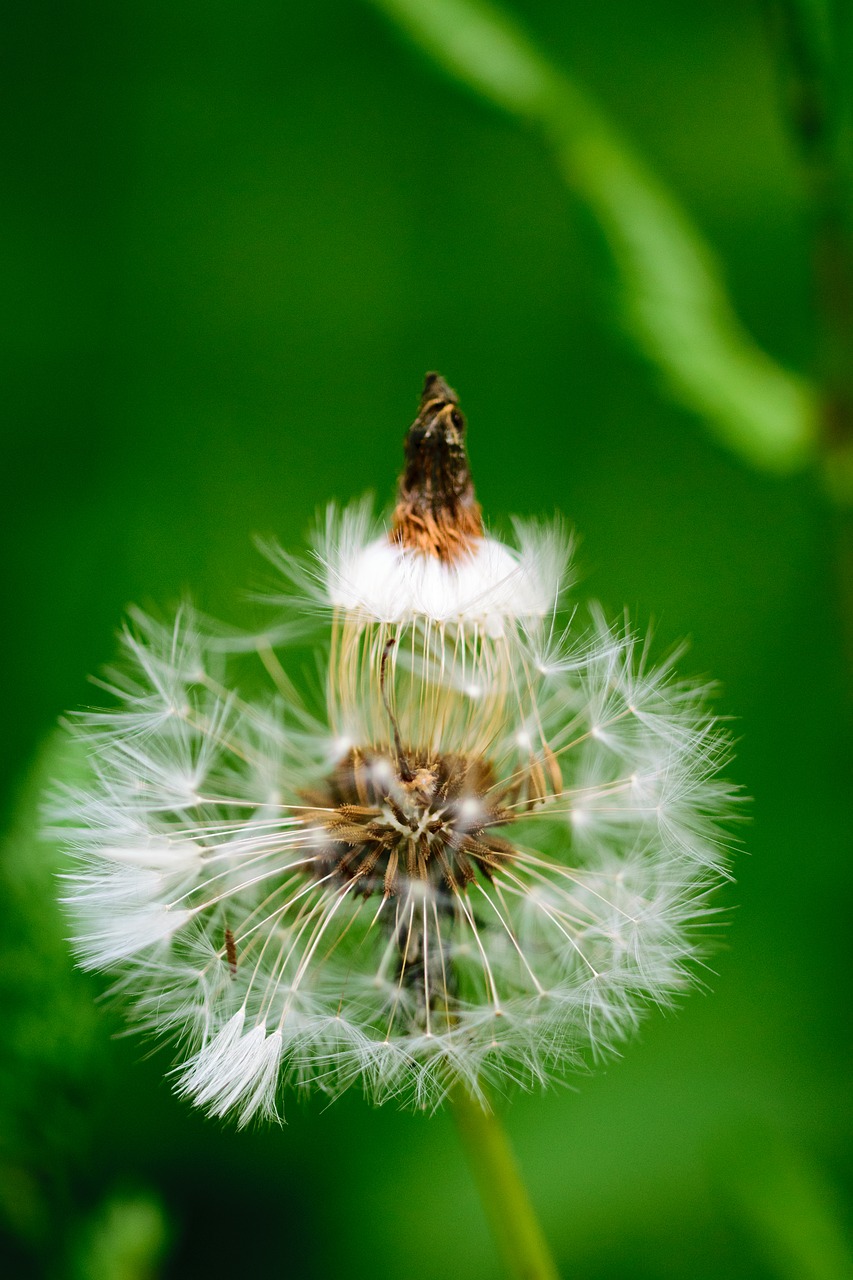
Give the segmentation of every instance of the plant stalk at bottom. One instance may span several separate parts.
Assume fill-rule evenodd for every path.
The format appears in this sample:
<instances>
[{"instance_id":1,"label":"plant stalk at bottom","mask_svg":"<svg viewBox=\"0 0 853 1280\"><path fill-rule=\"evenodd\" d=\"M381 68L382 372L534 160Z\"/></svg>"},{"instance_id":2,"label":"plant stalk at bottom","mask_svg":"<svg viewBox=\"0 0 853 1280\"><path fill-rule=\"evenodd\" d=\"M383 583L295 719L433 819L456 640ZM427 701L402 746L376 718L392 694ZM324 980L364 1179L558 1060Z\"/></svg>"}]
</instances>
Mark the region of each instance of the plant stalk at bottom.
<instances>
[{"instance_id":1,"label":"plant stalk at bottom","mask_svg":"<svg viewBox=\"0 0 853 1280\"><path fill-rule=\"evenodd\" d=\"M476 1181L486 1215L509 1276L517 1280L559 1280L559 1275L535 1213L507 1137L499 1119L493 1112L488 1111L459 1084L451 1093L452 1110L469 1165Z\"/></svg>"}]
</instances>

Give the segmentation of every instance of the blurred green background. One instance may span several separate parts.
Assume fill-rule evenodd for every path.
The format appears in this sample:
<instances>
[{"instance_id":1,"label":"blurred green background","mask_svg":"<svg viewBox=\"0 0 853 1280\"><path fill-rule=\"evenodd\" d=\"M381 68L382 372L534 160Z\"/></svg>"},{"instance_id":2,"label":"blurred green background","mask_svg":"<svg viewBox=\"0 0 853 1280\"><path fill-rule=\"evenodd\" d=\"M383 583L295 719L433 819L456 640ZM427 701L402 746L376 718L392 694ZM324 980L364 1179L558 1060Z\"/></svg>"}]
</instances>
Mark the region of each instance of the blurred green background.
<instances>
[{"instance_id":1,"label":"blurred green background","mask_svg":"<svg viewBox=\"0 0 853 1280\"><path fill-rule=\"evenodd\" d=\"M494 525L559 508L580 531L581 592L654 623L660 652L685 635L693 645L681 668L716 677L739 744L731 774L753 798L735 883L718 898L730 909L706 987L673 1016L652 1015L623 1058L551 1095L514 1098L507 1124L562 1269L587 1280L832 1278L852 1273L845 1191L853 1179L849 1090L850 748L833 556L833 519L814 475L765 476L722 449L697 415L677 404L625 333L602 237L535 132L447 77L370 4L347 0L110 4L102 0L32 0L7 14L4 85L2 524L3 700L4 907L0 943L0 1267L3 1275L107 1280L271 1274L290 1276L496 1277L500 1268L449 1119L371 1109L355 1093L334 1105L288 1098L285 1129L233 1133L170 1096L167 1055L119 1034L121 1019L94 998L106 985L73 972L53 898L54 855L34 838L46 738L61 711L97 697L85 679L113 656L115 631L128 602L168 606L188 590L206 611L242 623L255 614L244 590L264 576L253 533L298 546L320 505L372 489L388 500L425 369L439 368L462 395L479 495ZM738 313L762 347L789 368L808 372L816 358L809 218L760 5L721 0L688 7L673 0L515 0L514 12L553 64L582 83L686 208L718 254Z\"/></svg>"}]
</instances>

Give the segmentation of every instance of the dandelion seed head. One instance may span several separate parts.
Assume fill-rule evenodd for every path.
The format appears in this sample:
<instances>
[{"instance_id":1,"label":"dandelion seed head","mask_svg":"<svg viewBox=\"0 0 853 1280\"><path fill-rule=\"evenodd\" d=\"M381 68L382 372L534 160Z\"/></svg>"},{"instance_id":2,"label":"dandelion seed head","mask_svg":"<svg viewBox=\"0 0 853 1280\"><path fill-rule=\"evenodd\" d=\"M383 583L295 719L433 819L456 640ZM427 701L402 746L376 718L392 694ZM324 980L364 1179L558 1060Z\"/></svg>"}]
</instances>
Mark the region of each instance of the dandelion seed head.
<instances>
[{"instance_id":1,"label":"dandelion seed head","mask_svg":"<svg viewBox=\"0 0 853 1280\"><path fill-rule=\"evenodd\" d=\"M141 1029L175 1040L177 1090L215 1116L277 1118L283 1084L336 1094L357 1083L372 1097L435 1107L458 1080L476 1094L500 1084L540 1085L617 1047L650 1003L669 1003L688 985L708 893L725 866L727 849L720 822L732 792L718 777L728 749L697 688L676 678L671 660L655 668L629 628L563 606L571 541L561 524L516 523L511 544L486 533L465 457L465 426L454 391L430 374L409 435L396 507L383 529L363 504L332 512L309 560L272 553L289 580L292 624L267 629L255 646L275 687L247 701L236 673L252 646L183 608L170 626L134 612L121 638L123 656L105 681L116 705L77 718L92 767L87 785L56 790L52 808L73 860L64 890L81 964L115 971L117 991ZM324 711L308 712L270 640L301 634L299 617L323 616L328 636Z\"/></svg>"}]
</instances>

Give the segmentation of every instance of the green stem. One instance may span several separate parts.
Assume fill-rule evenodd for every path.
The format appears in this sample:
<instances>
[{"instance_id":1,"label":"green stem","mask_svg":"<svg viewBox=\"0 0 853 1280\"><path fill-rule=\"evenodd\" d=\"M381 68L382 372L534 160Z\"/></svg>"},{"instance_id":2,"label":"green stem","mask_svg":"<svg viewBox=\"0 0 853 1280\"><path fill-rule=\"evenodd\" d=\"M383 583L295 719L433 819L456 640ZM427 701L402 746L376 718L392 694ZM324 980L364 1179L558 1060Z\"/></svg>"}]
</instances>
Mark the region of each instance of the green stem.
<instances>
[{"instance_id":1,"label":"green stem","mask_svg":"<svg viewBox=\"0 0 853 1280\"><path fill-rule=\"evenodd\" d=\"M478 1187L486 1215L509 1275L520 1280L559 1280L558 1273L536 1216L503 1127L495 1113L486 1110L461 1086L457 1086L451 1095L454 1116L467 1158Z\"/></svg>"},{"instance_id":2,"label":"green stem","mask_svg":"<svg viewBox=\"0 0 853 1280\"><path fill-rule=\"evenodd\" d=\"M850 208L853 187L848 131L844 127L843 75L835 49L839 38L818 0L765 0L775 45L782 96L790 132L798 153L813 244L815 292L819 316L818 377L822 402L822 442L835 500L845 497L838 489L843 478L831 476L838 454L843 462L853 445L853 228Z\"/></svg>"},{"instance_id":3,"label":"green stem","mask_svg":"<svg viewBox=\"0 0 853 1280\"><path fill-rule=\"evenodd\" d=\"M773 40L789 130L798 152L813 244L815 297L818 315L819 448L832 511L839 613L849 693L853 699L853 453L853 176L851 170L848 81L845 77L844 39L823 0L765 0Z\"/></svg>"},{"instance_id":4,"label":"green stem","mask_svg":"<svg viewBox=\"0 0 853 1280\"><path fill-rule=\"evenodd\" d=\"M666 188L587 92L541 51L497 0L369 0L452 78L540 134L550 148L565 183L590 212L610 255L626 327L640 350L659 369L672 396L703 418L720 441L750 465L779 474L793 473L812 462L817 430L817 403L812 384L773 359L746 330L736 312L715 255L679 200Z\"/></svg>"}]
</instances>

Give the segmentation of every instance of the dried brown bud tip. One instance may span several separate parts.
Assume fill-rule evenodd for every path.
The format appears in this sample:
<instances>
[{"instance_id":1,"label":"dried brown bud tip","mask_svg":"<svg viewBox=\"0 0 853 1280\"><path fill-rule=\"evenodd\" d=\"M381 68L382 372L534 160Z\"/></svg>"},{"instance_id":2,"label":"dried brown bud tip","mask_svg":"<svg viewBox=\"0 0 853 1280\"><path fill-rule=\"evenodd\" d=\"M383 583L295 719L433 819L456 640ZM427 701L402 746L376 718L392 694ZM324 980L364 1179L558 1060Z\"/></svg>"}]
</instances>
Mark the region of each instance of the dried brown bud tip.
<instances>
[{"instance_id":1,"label":"dried brown bud tip","mask_svg":"<svg viewBox=\"0 0 853 1280\"><path fill-rule=\"evenodd\" d=\"M483 534L481 511L475 497L464 444L465 420L459 408L456 394L438 373L427 373L418 415L408 432L405 442L405 467L399 483L398 500L393 519L392 538L405 546L434 556L448 564L468 551Z\"/></svg>"}]
</instances>

